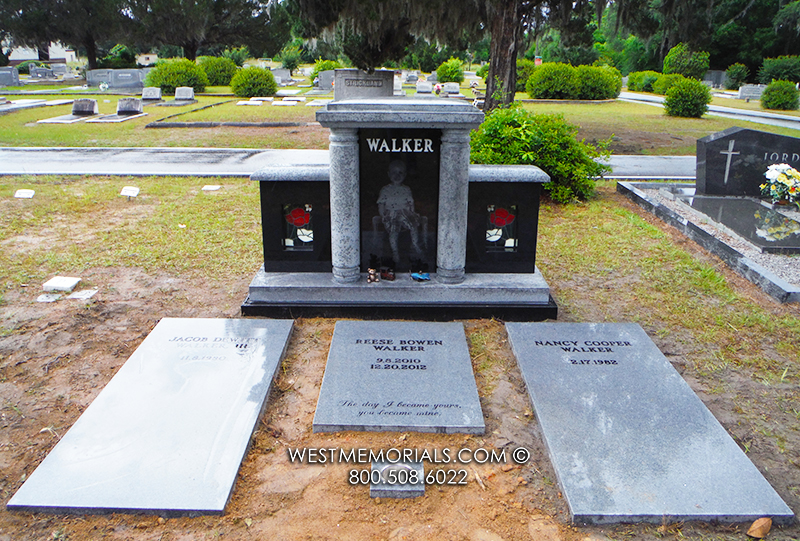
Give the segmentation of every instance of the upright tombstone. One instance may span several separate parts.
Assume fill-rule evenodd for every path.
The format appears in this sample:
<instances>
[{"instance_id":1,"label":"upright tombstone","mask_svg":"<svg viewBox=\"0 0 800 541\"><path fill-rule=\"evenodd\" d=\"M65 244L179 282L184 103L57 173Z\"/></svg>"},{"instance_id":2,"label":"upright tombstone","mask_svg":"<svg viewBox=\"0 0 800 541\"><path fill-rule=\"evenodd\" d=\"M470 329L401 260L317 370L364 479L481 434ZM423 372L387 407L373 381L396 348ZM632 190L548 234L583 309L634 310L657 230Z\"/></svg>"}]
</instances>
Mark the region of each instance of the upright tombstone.
<instances>
[{"instance_id":1,"label":"upright tombstone","mask_svg":"<svg viewBox=\"0 0 800 541\"><path fill-rule=\"evenodd\" d=\"M357 69L335 69L334 100L338 101L355 98L380 98L393 96L394 88L394 72L389 70L377 70L371 74Z\"/></svg>"},{"instance_id":2,"label":"upright tombstone","mask_svg":"<svg viewBox=\"0 0 800 541\"><path fill-rule=\"evenodd\" d=\"M536 240L540 189L550 178L535 166L469 166L469 133L481 123L484 114L464 101L401 98L364 99L334 100L316 114L318 122L331 130L330 165L287 164L264 167L250 177L260 182L265 265L251 283L248 297L242 307L244 315L333 314L390 314L394 317L492 317L539 319L555 316L557 309L549 294L549 288L535 265ZM380 266L384 278L379 283L366 279L370 269Z\"/></svg>"},{"instance_id":3,"label":"upright tombstone","mask_svg":"<svg viewBox=\"0 0 800 541\"><path fill-rule=\"evenodd\" d=\"M86 77L88 85L93 87L98 86L103 82L110 83L112 75L111 75L114 70L110 69L96 69L94 70L88 70L86 73Z\"/></svg>"},{"instance_id":4,"label":"upright tombstone","mask_svg":"<svg viewBox=\"0 0 800 541\"><path fill-rule=\"evenodd\" d=\"M755 85L749 84L739 86L737 98L740 99L744 99L748 100L753 99L759 100L763 92L766 88L766 85L762 84Z\"/></svg>"},{"instance_id":5,"label":"upright tombstone","mask_svg":"<svg viewBox=\"0 0 800 541\"><path fill-rule=\"evenodd\" d=\"M56 77L52 69L48 68L44 68L31 65L29 68L29 74L31 78L36 79L52 79Z\"/></svg>"},{"instance_id":6,"label":"upright tombstone","mask_svg":"<svg viewBox=\"0 0 800 541\"><path fill-rule=\"evenodd\" d=\"M759 197L761 192L759 186L765 182L764 175L769 165L777 163L785 163L794 167L800 167L800 138L790 137L737 127L733 127L697 140L697 162L696 191L697 195L750 196Z\"/></svg>"},{"instance_id":7,"label":"upright tombstone","mask_svg":"<svg viewBox=\"0 0 800 541\"><path fill-rule=\"evenodd\" d=\"M99 114L98 104L96 99L84 98L73 100L72 107L72 113L68 115L64 115L52 118L45 119L37 121L37 123L48 124L69 124L91 119Z\"/></svg>"},{"instance_id":8,"label":"upright tombstone","mask_svg":"<svg viewBox=\"0 0 800 541\"><path fill-rule=\"evenodd\" d=\"M443 83L442 91L448 94L460 94L460 87L458 83L452 82Z\"/></svg>"},{"instance_id":9,"label":"upright tombstone","mask_svg":"<svg viewBox=\"0 0 800 541\"><path fill-rule=\"evenodd\" d=\"M334 82L335 70L326 70L319 72L318 77L318 87L320 91L329 92L333 90L334 86Z\"/></svg>"},{"instance_id":10,"label":"upright tombstone","mask_svg":"<svg viewBox=\"0 0 800 541\"><path fill-rule=\"evenodd\" d=\"M61 63L55 63L50 65L50 67L56 76L65 76L69 73L69 69L67 64Z\"/></svg>"},{"instance_id":11,"label":"upright tombstone","mask_svg":"<svg viewBox=\"0 0 800 541\"><path fill-rule=\"evenodd\" d=\"M108 82L110 87L116 89L134 89L139 90L144 87L144 77L142 71L138 69L116 69L111 71L111 78Z\"/></svg>"},{"instance_id":12,"label":"upright tombstone","mask_svg":"<svg viewBox=\"0 0 800 541\"><path fill-rule=\"evenodd\" d=\"M86 121L92 123L119 123L139 117L147 115L143 110L143 102L140 98L131 97L127 98L120 98L117 104L116 115L109 115Z\"/></svg>"},{"instance_id":13,"label":"upright tombstone","mask_svg":"<svg viewBox=\"0 0 800 541\"><path fill-rule=\"evenodd\" d=\"M433 86L432 82L420 80L416 82L416 92L419 94L433 94Z\"/></svg>"},{"instance_id":14,"label":"upright tombstone","mask_svg":"<svg viewBox=\"0 0 800 541\"><path fill-rule=\"evenodd\" d=\"M144 105L161 102L162 100L162 92L160 87L145 87L143 89L141 98L144 104Z\"/></svg>"},{"instance_id":15,"label":"upright tombstone","mask_svg":"<svg viewBox=\"0 0 800 541\"><path fill-rule=\"evenodd\" d=\"M282 69L271 69L272 73L276 80L280 84L285 84L291 82L291 74L290 70L281 68Z\"/></svg>"},{"instance_id":16,"label":"upright tombstone","mask_svg":"<svg viewBox=\"0 0 800 541\"><path fill-rule=\"evenodd\" d=\"M17 68L13 66L7 66L5 67L0 67L0 86L20 86L19 74Z\"/></svg>"}]
</instances>

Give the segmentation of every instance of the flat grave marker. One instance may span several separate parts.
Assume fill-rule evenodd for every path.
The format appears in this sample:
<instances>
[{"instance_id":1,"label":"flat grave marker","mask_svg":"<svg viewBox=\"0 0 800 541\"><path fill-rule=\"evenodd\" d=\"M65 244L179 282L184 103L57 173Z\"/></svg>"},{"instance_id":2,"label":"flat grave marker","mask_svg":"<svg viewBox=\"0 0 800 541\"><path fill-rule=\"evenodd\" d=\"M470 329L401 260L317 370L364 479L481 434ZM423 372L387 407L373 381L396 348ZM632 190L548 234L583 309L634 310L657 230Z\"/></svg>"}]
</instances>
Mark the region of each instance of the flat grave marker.
<instances>
[{"instance_id":1,"label":"flat grave marker","mask_svg":"<svg viewBox=\"0 0 800 541\"><path fill-rule=\"evenodd\" d=\"M221 514L230 496L236 476L289 339L293 324L290 320L188 319L165 318L157 325L7 504L7 509L26 512L88 513L139 512L157 513L167 516Z\"/></svg>"},{"instance_id":2,"label":"flat grave marker","mask_svg":"<svg viewBox=\"0 0 800 541\"><path fill-rule=\"evenodd\" d=\"M423 462L400 462L372 462L370 470L370 498L410 498L425 496L425 475Z\"/></svg>"},{"instance_id":3,"label":"flat grave marker","mask_svg":"<svg viewBox=\"0 0 800 541\"><path fill-rule=\"evenodd\" d=\"M29 189L19 189L15 191L14 197L21 199L32 199L35 194L35 190Z\"/></svg>"},{"instance_id":4,"label":"flat grave marker","mask_svg":"<svg viewBox=\"0 0 800 541\"><path fill-rule=\"evenodd\" d=\"M131 186L124 186L120 193L120 196L133 197L137 197L140 191L141 190L137 187Z\"/></svg>"},{"instance_id":5,"label":"flat grave marker","mask_svg":"<svg viewBox=\"0 0 800 541\"><path fill-rule=\"evenodd\" d=\"M51 292L56 291L62 291L71 292L82 279L75 277L55 276L43 284L43 290Z\"/></svg>"},{"instance_id":6,"label":"flat grave marker","mask_svg":"<svg viewBox=\"0 0 800 541\"><path fill-rule=\"evenodd\" d=\"M381 321L338 321L336 325L320 392L313 424L313 432L331 432L348 430L369 431L404 431L483 434L485 426L463 327L460 323L433 323Z\"/></svg>"},{"instance_id":7,"label":"flat grave marker","mask_svg":"<svg viewBox=\"0 0 800 541\"><path fill-rule=\"evenodd\" d=\"M532 401L554 467L574 522L587 523L709 521L742 522L768 516L781 525L794 522L793 513L640 327L630 324L506 323L508 335Z\"/></svg>"}]
</instances>

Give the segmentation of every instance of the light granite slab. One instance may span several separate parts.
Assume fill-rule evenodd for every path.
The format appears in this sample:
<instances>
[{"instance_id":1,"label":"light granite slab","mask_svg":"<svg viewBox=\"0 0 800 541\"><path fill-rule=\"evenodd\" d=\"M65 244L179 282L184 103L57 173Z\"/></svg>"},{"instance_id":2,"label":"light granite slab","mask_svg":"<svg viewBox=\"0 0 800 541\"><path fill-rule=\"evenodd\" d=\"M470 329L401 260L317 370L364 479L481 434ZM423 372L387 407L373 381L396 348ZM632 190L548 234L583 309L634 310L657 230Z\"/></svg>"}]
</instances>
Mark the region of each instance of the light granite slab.
<instances>
[{"instance_id":1,"label":"light granite slab","mask_svg":"<svg viewBox=\"0 0 800 541\"><path fill-rule=\"evenodd\" d=\"M235 479L289 339L294 322L286 320L186 319L165 318L157 325L7 504L9 511L91 513L126 512L156 513L167 516L221 514L232 492Z\"/></svg>"},{"instance_id":2,"label":"light granite slab","mask_svg":"<svg viewBox=\"0 0 800 541\"><path fill-rule=\"evenodd\" d=\"M680 521L743 522L770 516L778 525L794 522L794 514L668 361L638 324L507 323L508 335L529 392L554 467L574 522L600 524L626 522L676 522Z\"/></svg>"},{"instance_id":3,"label":"light granite slab","mask_svg":"<svg viewBox=\"0 0 800 541\"><path fill-rule=\"evenodd\" d=\"M349 430L366 431L404 431L483 434L485 426L463 327L461 323L433 323L386 321L340 321L336 323L313 423L313 432L329 432Z\"/></svg>"}]
</instances>

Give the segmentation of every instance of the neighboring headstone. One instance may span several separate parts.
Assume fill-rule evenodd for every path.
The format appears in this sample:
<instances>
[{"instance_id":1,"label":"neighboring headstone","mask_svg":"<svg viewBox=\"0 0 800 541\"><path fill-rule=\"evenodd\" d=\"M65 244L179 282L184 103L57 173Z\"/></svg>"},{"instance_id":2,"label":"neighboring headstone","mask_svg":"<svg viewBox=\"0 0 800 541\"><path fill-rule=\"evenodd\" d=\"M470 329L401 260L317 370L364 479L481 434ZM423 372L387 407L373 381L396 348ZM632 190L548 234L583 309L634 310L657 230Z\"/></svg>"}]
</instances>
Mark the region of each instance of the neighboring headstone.
<instances>
[{"instance_id":1,"label":"neighboring headstone","mask_svg":"<svg viewBox=\"0 0 800 541\"><path fill-rule=\"evenodd\" d=\"M51 303L58 300L63 296L60 294L46 293L38 296L35 302L46 303Z\"/></svg>"},{"instance_id":2,"label":"neighboring headstone","mask_svg":"<svg viewBox=\"0 0 800 541\"><path fill-rule=\"evenodd\" d=\"M404 96L405 94L403 90L403 87L402 82L399 76L395 74L393 85L393 94L396 96Z\"/></svg>"},{"instance_id":3,"label":"neighboring headstone","mask_svg":"<svg viewBox=\"0 0 800 541\"><path fill-rule=\"evenodd\" d=\"M74 292L67 296L67 299L82 300L87 300L93 297L98 291L97 289L89 289L87 290L83 290L76 292Z\"/></svg>"},{"instance_id":4,"label":"neighboring headstone","mask_svg":"<svg viewBox=\"0 0 800 541\"><path fill-rule=\"evenodd\" d=\"M195 100L194 87L177 87L175 91L175 101L191 101Z\"/></svg>"},{"instance_id":5,"label":"neighboring headstone","mask_svg":"<svg viewBox=\"0 0 800 541\"><path fill-rule=\"evenodd\" d=\"M276 92L276 96L281 97L290 96L294 96L299 94L302 92L300 89L294 88L296 89L281 89Z\"/></svg>"},{"instance_id":6,"label":"neighboring headstone","mask_svg":"<svg viewBox=\"0 0 800 541\"><path fill-rule=\"evenodd\" d=\"M37 79L52 79L56 77L52 69L46 68L38 67L31 65L29 68L29 74L30 78Z\"/></svg>"},{"instance_id":7,"label":"neighboring headstone","mask_svg":"<svg viewBox=\"0 0 800 541\"><path fill-rule=\"evenodd\" d=\"M160 321L122 367L7 504L11 511L75 513L140 512L174 515L222 514L231 494L236 476L286 348L293 324L291 320L165 319Z\"/></svg>"},{"instance_id":8,"label":"neighboring headstone","mask_svg":"<svg viewBox=\"0 0 800 541\"><path fill-rule=\"evenodd\" d=\"M55 63L50 65L50 67L56 76L62 76L62 77L67 75L69 71L67 64L61 63Z\"/></svg>"},{"instance_id":9,"label":"neighboring headstone","mask_svg":"<svg viewBox=\"0 0 800 541\"><path fill-rule=\"evenodd\" d=\"M394 462L373 462L369 471L371 475L370 480L370 498L409 498L425 496L425 479L424 464L420 462L408 462L396 461Z\"/></svg>"},{"instance_id":10,"label":"neighboring headstone","mask_svg":"<svg viewBox=\"0 0 800 541\"><path fill-rule=\"evenodd\" d=\"M271 69L273 75L276 79L277 83L279 78L281 83L286 83L291 82L291 74L290 70L282 68L276 69Z\"/></svg>"},{"instance_id":11,"label":"neighboring headstone","mask_svg":"<svg viewBox=\"0 0 800 541\"><path fill-rule=\"evenodd\" d=\"M320 91L329 92L334 89L334 78L335 74L334 70L326 70L319 73L318 87Z\"/></svg>"},{"instance_id":12,"label":"neighboring headstone","mask_svg":"<svg viewBox=\"0 0 800 541\"><path fill-rule=\"evenodd\" d=\"M759 186L765 182L764 175L769 165L777 163L785 163L795 167L800 167L800 138L790 137L736 127L732 127L717 133L698 139L696 145L697 166L696 181L697 195L760 196L761 192Z\"/></svg>"},{"instance_id":13,"label":"neighboring headstone","mask_svg":"<svg viewBox=\"0 0 800 541\"><path fill-rule=\"evenodd\" d=\"M96 99L84 98L74 100L71 114L78 116L90 116L99 114L98 104Z\"/></svg>"},{"instance_id":14,"label":"neighboring headstone","mask_svg":"<svg viewBox=\"0 0 800 541\"><path fill-rule=\"evenodd\" d=\"M726 72L723 70L708 70L703 78L703 82L707 84L713 88L721 88L727 80Z\"/></svg>"},{"instance_id":15,"label":"neighboring headstone","mask_svg":"<svg viewBox=\"0 0 800 541\"><path fill-rule=\"evenodd\" d=\"M433 84L428 81L418 81L416 84L416 92L419 94L431 94L433 91Z\"/></svg>"},{"instance_id":16,"label":"neighboring headstone","mask_svg":"<svg viewBox=\"0 0 800 541\"><path fill-rule=\"evenodd\" d=\"M57 276L52 278L43 284L43 291L62 291L71 292L81 280L80 278L72 277Z\"/></svg>"},{"instance_id":17,"label":"neighboring headstone","mask_svg":"<svg viewBox=\"0 0 800 541\"><path fill-rule=\"evenodd\" d=\"M205 185L202 187L202 191L217 191L221 189L221 185Z\"/></svg>"},{"instance_id":18,"label":"neighboring headstone","mask_svg":"<svg viewBox=\"0 0 800 541\"><path fill-rule=\"evenodd\" d=\"M95 70L88 70L86 73L86 78L88 85L93 87L98 86L103 82L108 83L111 79L111 73L114 71L111 69L97 69Z\"/></svg>"},{"instance_id":19,"label":"neighboring headstone","mask_svg":"<svg viewBox=\"0 0 800 541\"><path fill-rule=\"evenodd\" d=\"M140 191L139 187L129 186L124 186L120 193L120 196L131 197L137 197Z\"/></svg>"},{"instance_id":20,"label":"neighboring headstone","mask_svg":"<svg viewBox=\"0 0 800 541\"><path fill-rule=\"evenodd\" d=\"M394 72L389 70L377 70L371 74L357 69L335 69L334 102L354 98L369 98L392 97L394 85Z\"/></svg>"},{"instance_id":21,"label":"neighboring headstone","mask_svg":"<svg viewBox=\"0 0 800 541\"><path fill-rule=\"evenodd\" d=\"M7 66L5 67L0 67L0 86L20 86L19 74L17 68L12 66Z\"/></svg>"},{"instance_id":22,"label":"neighboring headstone","mask_svg":"<svg viewBox=\"0 0 800 541\"><path fill-rule=\"evenodd\" d=\"M275 106L295 106L299 103L297 101L289 100L277 100L272 102L274 107Z\"/></svg>"},{"instance_id":23,"label":"neighboring headstone","mask_svg":"<svg viewBox=\"0 0 800 541\"><path fill-rule=\"evenodd\" d=\"M110 88L117 89L143 89L144 85L144 75L140 69L115 69L111 71L111 80L108 81Z\"/></svg>"},{"instance_id":24,"label":"neighboring headstone","mask_svg":"<svg viewBox=\"0 0 800 541\"><path fill-rule=\"evenodd\" d=\"M449 94L460 94L460 87L458 83L452 82L443 83L442 88L443 92Z\"/></svg>"},{"instance_id":25,"label":"neighboring headstone","mask_svg":"<svg viewBox=\"0 0 800 541\"><path fill-rule=\"evenodd\" d=\"M762 93L766 89L766 85L762 84L755 85L749 84L739 86L737 98L740 99L747 99L760 100Z\"/></svg>"},{"instance_id":26,"label":"neighboring headstone","mask_svg":"<svg viewBox=\"0 0 800 541\"><path fill-rule=\"evenodd\" d=\"M410 74L406 79L406 84L415 84L419 81L419 76L416 74Z\"/></svg>"},{"instance_id":27,"label":"neighboring headstone","mask_svg":"<svg viewBox=\"0 0 800 541\"><path fill-rule=\"evenodd\" d=\"M141 98L145 104L157 102L162 101L162 92L160 87L145 87L143 89Z\"/></svg>"},{"instance_id":28,"label":"neighboring headstone","mask_svg":"<svg viewBox=\"0 0 800 541\"><path fill-rule=\"evenodd\" d=\"M305 102L308 99L304 96L285 96L287 97L283 97L283 101Z\"/></svg>"},{"instance_id":29,"label":"neighboring headstone","mask_svg":"<svg viewBox=\"0 0 800 541\"><path fill-rule=\"evenodd\" d=\"M336 323L313 423L313 432L326 432L350 430L373 431L405 431L483 434L485 427L463 327L461 323L431 323L380 321L340 321Z\"/></svg>"},{"instance_id":30,"label":"neighboring headstone","mask_svg":"<svg viewBox=\"0 0 800 541\"><path fill-rule=\"evenodd\" d=\"M506 323L508 335L532 401L551 460L574 522L599 524L625 522L673 523L682 521L743 522L766 516L785 524L795 521L792 512L640 327L629 324Z\"/></svg>"},{"instance_id":31,"label":"neighboring headstone","mask_svg":"<svg viewBox=\"0 0 800 541\"><path fill-rule=\"evenodd\" d=\"M243 101L239 101L235 104L238 106L261 106L263 102L259 101L247 100L241 100Z\"/></svg>"},{"instance_id":32,"label":"neighboring headstone","mask_svg":"<svg viewBox=\"0 0 800 541\"><path fill-rule=\"evenodd\" d=\"M434 72L427 76L426 79L428 81L432 83L434 83L438 82L437 78L437 74L434 70Z\"/></svg>"},{"instance_id":33,"label":"neighboring headstone","mask_svg":"<svg viewBox=\"0 0 800 541\"><path fill-rule=\"evenodd\" d=\"M35 195L35 191L31 189L20 189L15 192L14 196L15 198L26 199L31 199Z\"/></svg>"}]
</instances>

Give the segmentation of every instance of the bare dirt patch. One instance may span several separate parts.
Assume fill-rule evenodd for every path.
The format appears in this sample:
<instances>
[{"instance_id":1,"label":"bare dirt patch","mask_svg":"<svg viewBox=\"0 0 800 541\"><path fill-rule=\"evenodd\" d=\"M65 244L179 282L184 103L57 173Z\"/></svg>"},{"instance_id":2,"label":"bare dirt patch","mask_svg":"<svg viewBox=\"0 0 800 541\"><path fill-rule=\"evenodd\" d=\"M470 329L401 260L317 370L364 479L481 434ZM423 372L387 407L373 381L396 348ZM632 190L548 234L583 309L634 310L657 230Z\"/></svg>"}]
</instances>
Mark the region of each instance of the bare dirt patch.
<instances>
[{"instance_id":1,"label":"bare dirt patch","mask_svg":"<svg viewBox=\"0 0 800 541\"><path fill-rule=\"evenodd\" d=\"M0 540L85 539L135 540L259 539L442 540L528 540L643 539L745 539L746 525L730 526L690 524L575 527L568 523L568 508L560 492L501 321L465 320L487 431L483 436L400 433L361 433L311 434L311 424L335 321L330 319L297 319L289 350L254 436L226 513L220 517L172 518L138 515L70 516L0 511ZM162 317L238 317L251 275L229 276L214 283L133 268L114 267L88 269L81 278L101 291L89 302L63 300L52 304L35 303L39 285L5 290L0 312L0 491L5 504ZM800 431L783 431L779 440L768 432L770 426L792 426L800 414L800 399L796 384L765 384L730 368L709 375L697 371L692 362L705 348L687 332L659 336L657 328L647 328L650 335L794 511L800 509ZM471 448L511 449L523 445L532 451L532 461L524 466L494 464L467 466L469 479L467 486L428 486L425 497L411 500L370 500L367 487L348 485L349 465L290 464L286 448ZM569 290L571 302L562 305L559 320L630 320L633 307L614 302L613 290L598 300L604 281L596 279L561 281L558 276L546 276L557 296ZM775 317L800 314L798 307L777 305L750 283L725 269L718 260L623 198L609 191L602 194L671 234L673 239L695 257L717 266L728 281ZM773 530L768 539L798 539L800 526ZM604 280L612 288L625 286L625 276ZM769 353L769 344L742 344ZM9 244L2 249L21 250L25 247Z\"/></svg>"}]
</instances>

